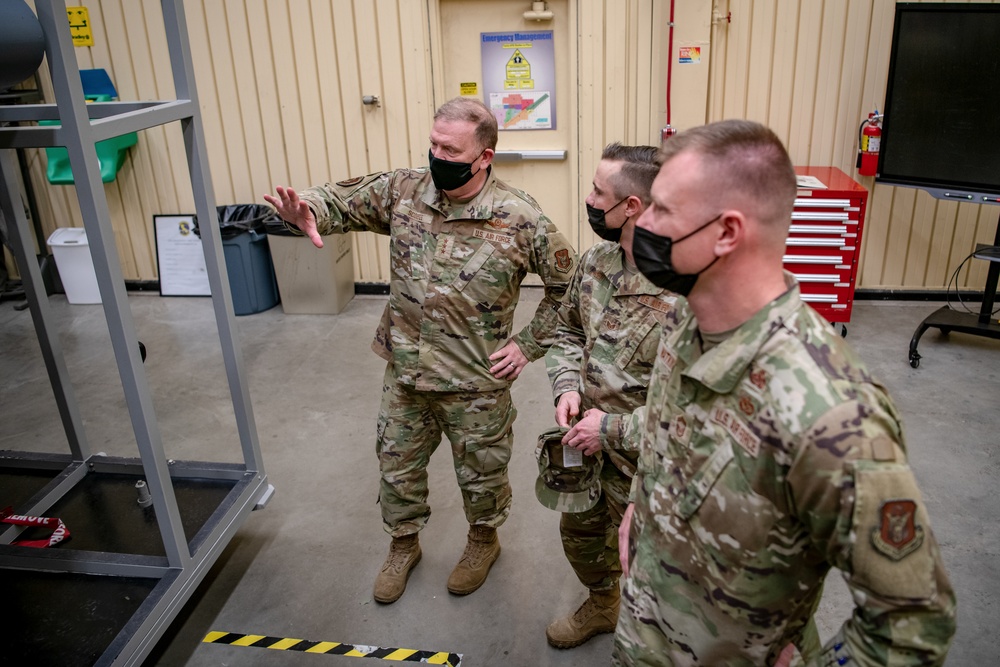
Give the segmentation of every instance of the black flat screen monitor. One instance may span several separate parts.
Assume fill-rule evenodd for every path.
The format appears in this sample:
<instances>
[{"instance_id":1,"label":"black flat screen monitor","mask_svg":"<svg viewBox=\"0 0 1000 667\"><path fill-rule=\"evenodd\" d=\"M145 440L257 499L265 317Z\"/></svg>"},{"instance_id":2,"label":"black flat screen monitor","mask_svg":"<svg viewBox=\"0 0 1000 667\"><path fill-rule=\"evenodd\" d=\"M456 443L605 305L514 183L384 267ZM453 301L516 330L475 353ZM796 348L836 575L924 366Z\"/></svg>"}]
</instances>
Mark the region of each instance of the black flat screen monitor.
<instances>
[{"instance_id":1,"label":"black flat screen monitor","mask_svg":"<svg viewBox=\"0 0 1000 667\"><path fill-rule=\"evenodd\" d=\"M924 189L937 198L992 204L1000 203L1000 4L954 3L897 3L888 74L881 145L876 176L876 182Z\"/></svg>"}]
</instances>

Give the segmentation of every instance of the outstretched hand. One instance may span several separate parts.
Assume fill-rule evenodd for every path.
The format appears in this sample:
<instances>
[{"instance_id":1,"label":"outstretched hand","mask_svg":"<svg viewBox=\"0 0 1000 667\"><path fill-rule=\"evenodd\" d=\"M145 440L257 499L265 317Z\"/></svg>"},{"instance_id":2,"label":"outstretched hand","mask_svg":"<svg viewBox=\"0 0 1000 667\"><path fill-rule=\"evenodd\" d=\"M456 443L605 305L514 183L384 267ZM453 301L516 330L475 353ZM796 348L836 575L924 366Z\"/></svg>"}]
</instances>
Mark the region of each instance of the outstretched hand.
<instances>
[{"instance_id":1,"label":"outstretched hand","mask_svg":"<svg viewBox=\"0 0 1000 667\"><path fill-rule=\"evenodd\" d=\"M294 189L281 186L276 186L277 197L267 194L263 195L264 200L270 204L281 218L288 223L295 226L307 236L317 248L322 248L324 243L317 229L316 219L309 206L299 198Z\"/></svg>"}]
</instances>

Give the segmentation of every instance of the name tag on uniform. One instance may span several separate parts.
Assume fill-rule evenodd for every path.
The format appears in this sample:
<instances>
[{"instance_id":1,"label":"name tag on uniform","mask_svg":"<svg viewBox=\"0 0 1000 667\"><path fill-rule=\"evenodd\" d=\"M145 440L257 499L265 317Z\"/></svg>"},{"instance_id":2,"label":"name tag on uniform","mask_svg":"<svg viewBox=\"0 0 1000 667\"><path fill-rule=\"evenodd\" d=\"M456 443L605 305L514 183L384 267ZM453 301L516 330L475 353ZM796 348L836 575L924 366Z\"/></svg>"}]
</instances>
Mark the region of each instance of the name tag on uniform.
<instances>
[{"instance_id":1,"label":"name tag on uniform","mask_svg":"<svg viewBox=\"0 0 1000 667\"><path fill-rule=\"evenodd\" d=\"M638 302L641 304L661 312L668 313L673 309L673 304L661 300L651 295L642 295L638 297Z\"/></svg>"},{"instance_id":2,"label":"name tag on uniform","mask_svg":"<svg viewBox=\"0 0 1000 667\"><path fill-rule=\"evenodd\" d=\"M755 458L759 455L760 440L741 419L727 409L716 406L712 408L710 417L713 422L723 427L733 438L746 453Z\"/></svg>"},{"instance_id":3,"label":"name tag on uniform","mask_svg":"<svg viewBox=\"0 0 1000 667\"><path fill-rule=\"evenodd\" d=\"M409 221L422 225L429 225L433 219L430 214L417 211L405 205L400 205L395 208L394 212Z\"/></svg>"},{"instance_id":4,"label":"name tag on uniform","mask_svg":"<svg viewBox=\"0 0 1000 667\"><path fill-rule=\"evenodd\" d=\"M488 241L505 245L509 244L513 242L513 236L508 234L504 234L483 229L478 228L473 231L474 236Z\"/></svg>"}]
</instances>

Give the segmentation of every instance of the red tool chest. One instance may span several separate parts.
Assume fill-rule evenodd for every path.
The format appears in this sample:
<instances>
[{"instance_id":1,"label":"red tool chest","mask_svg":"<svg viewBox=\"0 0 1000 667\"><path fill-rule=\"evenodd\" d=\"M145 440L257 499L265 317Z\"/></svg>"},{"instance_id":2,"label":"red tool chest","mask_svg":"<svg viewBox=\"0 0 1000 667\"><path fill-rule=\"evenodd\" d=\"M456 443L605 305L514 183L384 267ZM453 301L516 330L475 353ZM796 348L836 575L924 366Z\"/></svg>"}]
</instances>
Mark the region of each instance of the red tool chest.
<instances>
[{"instance_id":1,"label":"red tool chest","mask_svg":"<svg viewBox=\"0 0 1000 667\"><path fill-rule=\"evenodd\" d=\"M784 267L795 275L800 284L801 297L830 322L842 324L849 323L853 304L859 253L868 194L867 190L836 167L795 167L796 175L813 177L826 187L810 189L800 187L795 202L783 263Z\"/></svg>"}]
</instances>

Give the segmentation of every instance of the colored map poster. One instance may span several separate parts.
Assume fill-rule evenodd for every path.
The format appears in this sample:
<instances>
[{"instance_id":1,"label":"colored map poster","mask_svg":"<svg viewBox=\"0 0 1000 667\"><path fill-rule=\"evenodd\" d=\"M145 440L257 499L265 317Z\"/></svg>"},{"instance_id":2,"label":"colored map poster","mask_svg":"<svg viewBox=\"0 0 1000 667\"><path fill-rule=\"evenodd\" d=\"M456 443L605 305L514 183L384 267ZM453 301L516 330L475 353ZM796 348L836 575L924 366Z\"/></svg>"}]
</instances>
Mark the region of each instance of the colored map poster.
<instances>
[{"instance_id":1,"label":"colored map poster","mask_svg":"<svg viewBox=\"0 0 1000 667\"><path fill-rule=\"evenodd\" d=\"M528 32L481 33L484 102L490 107L497 119L500 130L534 130L555 128L555 71L553 31L526 31Z\"/></svg>"}]
</instances>

